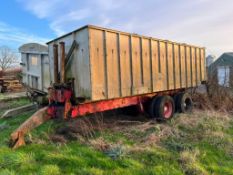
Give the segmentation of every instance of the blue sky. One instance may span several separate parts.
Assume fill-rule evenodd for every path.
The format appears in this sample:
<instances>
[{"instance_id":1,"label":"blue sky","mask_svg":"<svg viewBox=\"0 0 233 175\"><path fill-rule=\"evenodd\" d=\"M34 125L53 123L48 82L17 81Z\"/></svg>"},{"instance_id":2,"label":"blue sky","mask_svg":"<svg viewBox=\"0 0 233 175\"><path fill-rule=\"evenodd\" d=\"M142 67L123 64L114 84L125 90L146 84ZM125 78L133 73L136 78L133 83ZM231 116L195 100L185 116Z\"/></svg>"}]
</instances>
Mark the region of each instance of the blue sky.
<instances>
[{"instance_id":1,"label":"blue sky","mask_svg":"<svg viewBox=\"0 0 233 175\"><path fill-rule=\"evenodd\" d=\"M207 54L213 54L218 56L223 52L233 52L233 1L231 0L140 0L84 0L8 0L1 2L0 11L0 45L7 45L15 50L23 43L32 42L44 43L58 36L87 24L92 24L144 35L151 36L157 38L173 40L179 42L184 42L207 47Z\"/></svg>"}]
</instances>

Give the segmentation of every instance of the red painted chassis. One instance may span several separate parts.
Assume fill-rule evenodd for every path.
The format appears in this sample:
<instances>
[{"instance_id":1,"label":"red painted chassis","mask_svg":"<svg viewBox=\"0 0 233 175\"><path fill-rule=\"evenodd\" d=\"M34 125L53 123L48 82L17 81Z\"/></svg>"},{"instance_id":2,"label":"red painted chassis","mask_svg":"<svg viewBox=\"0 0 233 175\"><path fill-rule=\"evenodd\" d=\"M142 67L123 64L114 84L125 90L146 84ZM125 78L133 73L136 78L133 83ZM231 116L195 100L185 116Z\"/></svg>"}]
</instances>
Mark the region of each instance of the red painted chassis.
<instances>
[{"instance_id":1,"label":"red painted chassis","mask_svg":"<svg viewBox=\"0 0 233 175\"><path fill-rule=\"evenodd\" d=\"M63 106L64 108L64 118L66 119L69 117L74 118L90 114L121 108L134 105L138 105L139 109L143 112L146 104L151 101L152 98L156 96L167 95L173 96L174 95L180 92L182 92L186 90L184 89L179 89L161 92L141 95L112 99L90 102L80 103L76 105L72 105L71 103L71 99L73 95L72 90L63 88L57 89L50 88L49 91L49 102L50 104L48 108L48 114L54 117L56 116L56 112L58 107ZM56 104L61 104L59 105Z\"/></svg>"}]
</instances>

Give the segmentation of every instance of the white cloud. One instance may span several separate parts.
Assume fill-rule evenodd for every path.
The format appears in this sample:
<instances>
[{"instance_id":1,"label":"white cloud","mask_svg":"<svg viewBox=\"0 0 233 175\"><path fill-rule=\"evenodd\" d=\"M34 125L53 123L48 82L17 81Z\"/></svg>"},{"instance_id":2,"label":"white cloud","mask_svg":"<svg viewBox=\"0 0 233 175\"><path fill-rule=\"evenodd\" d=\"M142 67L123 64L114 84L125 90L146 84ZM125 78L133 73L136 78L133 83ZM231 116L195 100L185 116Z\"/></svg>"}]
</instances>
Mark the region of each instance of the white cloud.
<instances>
[{"instance_id":1,"label":"white cloud","mask_svg":"<svg viewBox=\"0 0 233 175\"><path fill-rule=\"evenodd\" d=\"M14 48L15 49L21 45L22 44L31 42L35 42L43 44L49 40L49 39L36 36L32 34L28 34L28 32L26 32L21 29L13 27L7 24L0 21L0 45L7 45Z\"/></svg>"},{"instance_id":2,"label":"white cloud","mask_svg":"<svg viewBox=\"0 0 233 175\"><path fill-rule=\"evenodd\" d=\"M39 18L44 18L50 22L50 27L57 35L61 35L84 25L89 24L99 25L104 27L108 27L130 32L153 36L157 38L162 38L195 44L207 47L207 51L212 54L219 55L223 52L228 51L233 51L233 41L230 36L233 36L233 23L232 19L233 13L232 8L233 4L233 0L178 0L174 1L168 0L136 0L132 1L128 0L88 0L84 1L78 0L68 0L64 1L60 0L17 0L28 10Z\"/></svg>"}]
</instances>

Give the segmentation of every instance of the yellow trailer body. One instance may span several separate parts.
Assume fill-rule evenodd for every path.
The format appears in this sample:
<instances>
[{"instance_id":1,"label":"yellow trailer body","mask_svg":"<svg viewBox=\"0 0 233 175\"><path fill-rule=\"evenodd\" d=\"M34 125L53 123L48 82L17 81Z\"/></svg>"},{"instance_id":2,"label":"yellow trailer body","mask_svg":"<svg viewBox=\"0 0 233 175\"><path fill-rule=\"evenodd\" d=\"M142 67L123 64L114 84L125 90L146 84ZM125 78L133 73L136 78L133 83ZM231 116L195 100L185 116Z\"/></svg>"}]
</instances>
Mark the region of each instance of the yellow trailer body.
<instances>
[{"instance_id":1,"label":"yellow trailer body","mask_svg":"<svg viewBox=\"0 0 233 175\"><path fill-rule=\"evenodd\" d=\"M51 41L47 43L49 47L50 68L53 69L53 44L57 44L60 42L65 42L66 55L70 55L69 62L66 68L66 79L74 78L75 92L76 97L83 97L90 101L95 101L133 96L157 92L169 91L170 90L196 87L206 80L205 53L205 48L164 40L108 29L89 25L81 28L68 34ZM70 53L74 39L77 43L77 47ZM54 77L51 73L51 80Z\"/></svg>"}]
</instances>

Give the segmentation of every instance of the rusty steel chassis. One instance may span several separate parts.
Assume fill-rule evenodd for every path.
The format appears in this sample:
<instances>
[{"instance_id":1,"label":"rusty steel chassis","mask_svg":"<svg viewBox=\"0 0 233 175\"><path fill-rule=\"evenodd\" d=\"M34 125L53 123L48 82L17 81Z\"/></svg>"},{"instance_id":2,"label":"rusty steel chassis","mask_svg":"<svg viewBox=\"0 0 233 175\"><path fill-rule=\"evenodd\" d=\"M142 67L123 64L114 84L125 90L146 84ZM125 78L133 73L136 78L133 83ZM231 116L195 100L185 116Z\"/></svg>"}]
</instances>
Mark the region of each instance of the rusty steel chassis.
<instances>
[{"instance_id":1,"label":"rusty steel chassis","mask_svg":"<svg viewBox=\"0 0 233 175\"><path fill-rule=\"evenodd\" d=\"M166 91L162 92L146 94L142 95L126 97L113 99L81 103L77 104L73 104L71 103L73 95L72 90L72 88L69 88L61 86L58 88L49 88L49 106L47 111L48 115L52 116L53 118L56 117L56 113L57 109L61 107L61 106L64 107L64 117L65 119L70 118L74 118L90 114L116 109L134 105L138 105L139 108L141 112L145 112L145 104L148 104L152 98L156 96L167 95L174 95L185 90L186 89L179 89Z\"/></svg>"}]
</instances>

